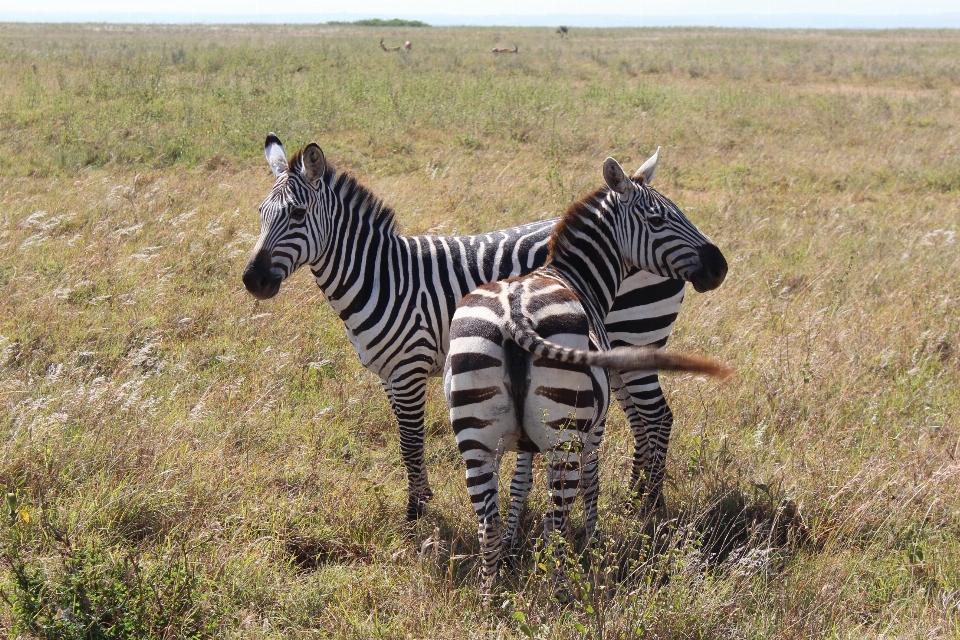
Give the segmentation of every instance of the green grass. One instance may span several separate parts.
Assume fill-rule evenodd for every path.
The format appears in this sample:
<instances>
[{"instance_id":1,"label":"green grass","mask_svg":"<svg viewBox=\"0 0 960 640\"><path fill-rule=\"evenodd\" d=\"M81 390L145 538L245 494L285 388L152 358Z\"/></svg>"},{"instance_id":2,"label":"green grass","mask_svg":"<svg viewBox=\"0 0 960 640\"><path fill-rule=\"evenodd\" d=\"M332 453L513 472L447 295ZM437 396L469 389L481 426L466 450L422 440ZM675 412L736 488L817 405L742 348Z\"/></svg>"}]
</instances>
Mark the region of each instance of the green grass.
<instances>
[{"instance_id":1,"label":"green grass","mask_svg":"<svg viewBox=\"0 0 960 640\"><path fill-rule=\"evenodd\" d=\"M552 29L379 29L346 26L190 27L0 25L0 491L0 628L12 637L472 637L881 637L948 637L960 634L960 340L960 160L960 34L954 31L841 32L680 29L575 30L562 40ZM404 524L405 487L395 423L377 379L360 367L343 330L306 273L294 276L275 300L257 303L243 290L239 276L259 229L257 206L273 184L261 152L266 132L274 131L292 148L316 140L331 161L352 171L397 209L404 232L479 232L552 215L598 184L604 156L635 166L663 144L657 183L722 248L730 263L729 279L716 292L689 295L670 346L711 355L737 367L739 378L723 385L685 376L664 381L677 419L668 463L667 512L638 523L627 490L631 438L621 411L613 408L602 460L601 548L570 569L575 599L564 608L551 601L550 580L538 569L536 537L546 498L540 481L531 498L524 558L504 579L490 612L477 599L476 527L438 383L429 388L428 460L436 497L422 523ZM404 54L381 52L379 37L414 43ZM516 44L519 56L493 57L489 48Z\"/></svg>"}]
</instances>

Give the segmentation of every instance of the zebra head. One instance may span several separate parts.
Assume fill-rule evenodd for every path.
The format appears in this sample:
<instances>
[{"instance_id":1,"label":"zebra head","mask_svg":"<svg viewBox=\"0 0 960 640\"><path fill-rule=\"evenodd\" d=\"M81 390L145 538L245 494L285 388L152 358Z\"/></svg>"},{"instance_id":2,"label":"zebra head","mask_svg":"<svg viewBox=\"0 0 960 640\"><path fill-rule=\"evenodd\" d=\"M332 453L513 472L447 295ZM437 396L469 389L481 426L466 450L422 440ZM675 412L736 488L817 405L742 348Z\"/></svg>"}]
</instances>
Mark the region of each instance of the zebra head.
<instances>
[{"instance_id":1,"label":"zebra head","mask_svg":"<svg viewBox=\"0 0 960 640\"><path fill-rule=\"evenodd\" d=\"M615 159L607 157L603 166L604 179L611 192L614 208L619 210L624 224L616 225L620 236L617 241L627 267L634 267L667 277L691 282L697 292L704 292L717 288L724 281L728 267L723 254L683 213L675 204L650 186L655 173L660 151L659 147L657 152L644 163L632 177L628 177Z\"/></svg>"},{"instance_id":2,"label":"zebra head","mask_svg":"<svg viewBox=\"0 0 960 640\"><path fill-rule=\"evenodd\" d=\"M324 237L316 215L312 215L319 198L318 191L327 166L324 155L318 144L312 143L294 155L288 163L282 142L271 132L265 140L265 156L276 180L270 193L260 206L261 232L250 259L243 272L242 280L247 290L257 299L269 299L277 294L283 281L301 266L315 261L322 250L320 238Z\"/></svg>"}]
</instances>

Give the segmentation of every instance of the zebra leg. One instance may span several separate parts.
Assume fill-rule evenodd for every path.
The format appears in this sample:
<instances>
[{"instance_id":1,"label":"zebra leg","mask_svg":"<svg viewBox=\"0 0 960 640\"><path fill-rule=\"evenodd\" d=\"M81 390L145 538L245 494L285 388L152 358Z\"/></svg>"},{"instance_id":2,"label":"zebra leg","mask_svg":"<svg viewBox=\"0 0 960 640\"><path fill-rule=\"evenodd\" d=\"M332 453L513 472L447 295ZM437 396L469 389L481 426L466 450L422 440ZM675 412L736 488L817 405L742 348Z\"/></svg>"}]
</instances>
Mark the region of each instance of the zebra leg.
<instances>
[{"instance_id":1,"label":"zebra leg","mask_svg":"<svg viewBox=\"0 0 960 640\"><path fill-rule=\"evenodd\" d=\"M506 529L504 536L505 547L512 549L518 542L516 538L522 513L523 506L532 487L534 453L520 451L517 456L516 470L511 483L510 502Z\"/></svg>"},{"instance_id":2,"label":"zebra leg","mask_svg":"<svg viewBox=\"0 0 960 640\"><path fill-rule=\"evenodd\" d=\"M663 507L665 503L662 491L665 472L665 461L673 420L673 415L662 392L657 373L649 371L629 371L618 374L622 384L617 393L618 402L624 410L630 423L634 439L634 452L631 485L638 494L644 496L643 512Z\"/></svg>"},{"instance_id":3,"label":"zebra leg","mask_svg":"<svg viewBox=\"0 0 960 640\"><path fill-rule=\"evenodd\" d=\"M582 477L581 481L585 514L585 534L588 546L597 543L596 528L598 520L599 474L599 447L602 441L605 423L601 422L591 433L582 458Z\"/></svg>"},{"instance_id":4,"label":"zebra leg","mask_svg":"<svg viewBox=\"0 0 960 640\"><path fill-rule=\"evenodd\" d=\"M596 528L598 517L598 498L599 492L598 455L594 452L584 456L582 474L582 490L584 502L585 518L585 535L589 546L595 542Z\"/></svg>"},{"instance_id":5,"label":"zebra leg","mask_svg":"<svg viewBox=\"0 0 960 640\"><path fill-rule=\"evenodd\" d=\"M631 489L641 494L646 478L646 472L650 465L652 451L648 443L646 423L634 403L630 393L620 374L611 370L611 381L617 401L627 418L634 438L634 446L630 485ZM630 375L628 371L625 375Z\"/></svg>"},{"instance_id":6,"label":"zebra leg","mask_svg":"<svg viewBox=\"0 0 960 640\"><path fill-rule=\"evenodd\" d=\"M383 381L383 386L389 398L399 426L401 455L408 479L408 496L407 521L414 521L423 515L426 503L433 499L433 493L429 485L425 457L425 437L424 420L427 379L425 376L416 376L400 381Z\"/></svg>"},{"instance_id":7,"label":"zebra leg","mask_svg":"<svg viewBox=\"0 0 960 640\"><path fill-rule=\"evenodd\" d=\"M548 546L555 542L559 543L554 549L554 559L553 576L555 584L559 585L562 578L566 544L568 536L570 510L580 485L581 475L581 456L579 451L570 450L576 448L564 445L581 444L577 441L562 444L560 448L546 452L547 479L550 503L544 524L545 542Z\"/></svg>"},{"instance_id":8,"label":"zebra leg","mask_svg":"<svg viewBox=\"0 0 960 640\"><path fill-rule=\"evenodd\" d=\"M490 452L476 448L463 453L466 466L466 477L467 489L478 519L478 537L482 559L480 593L485 606L489 605L503 549L503 541L501 533L501 521L499 512L497 462L496 456Z\"/></svg>"},{"instance_id":9,"label":"zebra leg","mask_svg":"<svg viewBox=\"0 0 960 640\"><path fill-rule=\"evenodd\" d=\"M648 438L654 451L654 455L648 475L647 496L645 503L650 510L665 508L666 504L663 492L663 486L666 470L665 464L673 422L673 415L664 397L662 407L662 411L657 421L648 428Z\"/></svg>"}]
</instances>

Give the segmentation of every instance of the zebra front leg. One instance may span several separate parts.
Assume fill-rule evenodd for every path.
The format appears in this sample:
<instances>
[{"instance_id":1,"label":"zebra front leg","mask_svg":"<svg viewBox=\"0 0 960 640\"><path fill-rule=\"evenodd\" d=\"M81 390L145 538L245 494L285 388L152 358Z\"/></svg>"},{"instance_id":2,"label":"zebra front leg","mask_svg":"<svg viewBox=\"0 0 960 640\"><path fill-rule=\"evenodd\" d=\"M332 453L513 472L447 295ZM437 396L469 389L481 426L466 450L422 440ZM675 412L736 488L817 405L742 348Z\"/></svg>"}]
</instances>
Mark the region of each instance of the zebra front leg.
<instances>
[{"instance_id":1,"label":"zebra front leg","mask_svg":"<svg viewBox=\"0 0 960 640\"><path fill-rule=\"evenodd\" d=\"M629 486L631 490L641 494L646 477L646 472L650 465L651 450L648 444L647 427L620 373L611 370L611 382L618 404L624 412L630 426L634 441L630 482ZM627 376L632 372L625 372L622 376Z\"/></svg>"},{"instance_id":2,"label":"zebra front leg","mask_svg":"<svg viewBox=\"0 0 960 640\"><path fill-rule=\"evenodd\" d=\"M648 426L647 432L648 440L653 451L652 459L648 475L646 496L644 504L647 511L665 508L666 504L663 492L663 487L666 471L666 459L673 422L673 415L664 397L662 408L655 422Z\"/></svg>"},{"instance_id":3,"label":"zebra front leg","mask_svg":"<svg viewBox=\"0 0 960 640\"><path fill-rule=\"evenodd\" d=\"M408 494L407 521L413 521L418 519L423 515L426 503L433 499L433 493L429 485L425 456L424 410L427 381L426 376L418 376L400 380L383 381L383 386L388 395L399 426L401 456L408 478Z\"/></svg>"},{"instance_id":4,"label":"zebra front leg","mask_svg":"<svg viewBox=\"0 0 960 640\"><path fill-rule=\"evenodd\" d=\"M634 438L634 453L631 477L631 487L644 499L640 512L646 513L664 506L663 487L666 454L673 422L673 416L664 396L656 372L646 371L620 372L623 385L617 394L618 401L627 415Z\"/></svg>"},{"instance_id":5,"label":"zebra front leg","mask_svg":"<svg viewBox=\"0 0 960 640\"><path fill-rule=\"evenodd\" d=\"M517 456L516 470L511 483L510 502L506 529L504 536L505 547L512 550L518 543L517 534L524 504L532 487L534 453L520 451Z\"/></svg>"}]
</instances>

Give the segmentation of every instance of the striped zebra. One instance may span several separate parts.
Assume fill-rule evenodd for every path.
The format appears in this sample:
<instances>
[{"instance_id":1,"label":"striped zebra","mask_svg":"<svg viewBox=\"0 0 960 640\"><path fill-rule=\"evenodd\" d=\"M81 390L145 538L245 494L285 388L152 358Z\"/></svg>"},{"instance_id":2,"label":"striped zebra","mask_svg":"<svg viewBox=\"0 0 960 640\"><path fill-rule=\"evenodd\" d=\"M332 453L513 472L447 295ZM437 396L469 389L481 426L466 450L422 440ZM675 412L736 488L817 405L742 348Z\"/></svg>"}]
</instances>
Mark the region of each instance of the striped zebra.
<instances>
[{"instance_id":1,"label":"striped zebra","mask_svg":"<svg viewBox=\"0 0 960 640\"><path fill-rule=\"evenodd\" d=\"M546 220L482 235L456 237L399 235L393 211L350 175L328 164L319 146L312 143L288 159L280 141L272 132L266 139L264 152L276 181L260 207L261 232L242 277L247 290L259 300L276 296L283 281L299 268L308 264L322 293L341 319L363 366L379 376L399 424L401 456L408 476L408 519L416 519L432 496L424 459L424 413L427 379L441 374L449 343L449 325L458 301L479 285L530 272L545 262L550 234L557 220ZM636 270L622 283L621 292L610 313L609 335L614 343L664 345L683 300L684 282L663 271L657 275ZM654 371L621 372L623 382L618 399L629 417L635 441L633 478L656 477L655 461L663 460L672 419ZM710 273L726 273L726 262L713 245L703 246L701 258ZM691 276L698 292L713 288L715 280L706 273Z\"/></svg>"},{"instance_id":2,"label":"striped zebra","mask_svg":"<svg viewBox=\"0 0 960 640\"><path fill-rule=\"evenodd\" d=\"M452 319L444 385L453 430L466 468L466 485L477 516L482 559L481 595L489 599L505 540L500 524L498 466L504 450L544 453L551 506L544 523L546 540L556 531L566 540L569 510L580 486L584 487L587 535L592 538L596 524L597 454L602 438L611 387L606 369L672 369L723 375L725 368L700 358L667 355L650 347L611 347L604 325L622 281L632 268L661 271L687 281L707 267L701 260L699 248L711 243L672 202L648 186L657 166L655 154L631 180L612 157L605 160L602 173L609 189L599 190L571 206L552 233L546 265L527 275L481 286L462 300Z\"/></svg>"}]
</instances>

